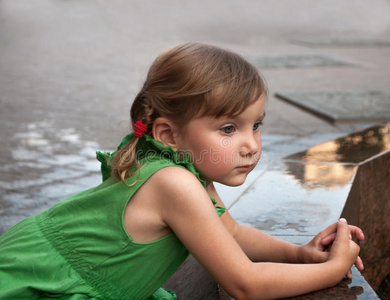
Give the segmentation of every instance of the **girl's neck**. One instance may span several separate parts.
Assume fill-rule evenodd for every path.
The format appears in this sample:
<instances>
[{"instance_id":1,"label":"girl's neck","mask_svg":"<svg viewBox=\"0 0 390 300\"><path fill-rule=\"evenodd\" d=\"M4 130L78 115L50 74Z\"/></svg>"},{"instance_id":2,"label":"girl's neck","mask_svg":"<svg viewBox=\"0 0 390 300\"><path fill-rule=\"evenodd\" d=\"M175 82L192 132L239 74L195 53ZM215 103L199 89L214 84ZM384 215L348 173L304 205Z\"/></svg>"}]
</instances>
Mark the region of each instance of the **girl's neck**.
<instances>
[{"instance_id":1,"label":"girl's neck","mask_svg":"<svg viewBox=\"0 0 390 300\"><path fill-rule=\"evenodd\" d=\"M213 182L211 180L210 182L206 182L206 190L209 194L211 196L214 198L214 195L217 195L217 191L216 190Z\"/></svg>"}]
</instances>

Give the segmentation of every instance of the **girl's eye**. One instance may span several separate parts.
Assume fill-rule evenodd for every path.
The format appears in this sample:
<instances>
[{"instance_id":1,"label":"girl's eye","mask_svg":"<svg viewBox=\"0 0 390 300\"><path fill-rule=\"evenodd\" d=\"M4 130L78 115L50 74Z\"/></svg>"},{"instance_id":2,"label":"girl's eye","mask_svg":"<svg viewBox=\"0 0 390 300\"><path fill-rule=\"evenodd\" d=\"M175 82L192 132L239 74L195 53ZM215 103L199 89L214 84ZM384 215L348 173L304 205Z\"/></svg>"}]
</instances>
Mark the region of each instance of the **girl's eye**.
<instances>
[{"instance_id":1,"label":"girl's eye","mask_svg":"<svg viewBox=\"0 0 390 300\"><path fill-rule=\"evenodd\" d=\"M262 124L262 122L258 122L256 123L255 123L253 127L253 131L255 131L259 130L259 128Z\"/></svg>"},{"instance_id":2,"label":"girl's eye","mask_svg":"<svg viewBox=\"0 0 390 300\"><path fill-rule=\"evenodd\" d=\"M235 126L232 125L228 126L221 128L221 131L226 134L232 134L230 133L234 132L234 127Z\"/></svg>"}]
</instances>

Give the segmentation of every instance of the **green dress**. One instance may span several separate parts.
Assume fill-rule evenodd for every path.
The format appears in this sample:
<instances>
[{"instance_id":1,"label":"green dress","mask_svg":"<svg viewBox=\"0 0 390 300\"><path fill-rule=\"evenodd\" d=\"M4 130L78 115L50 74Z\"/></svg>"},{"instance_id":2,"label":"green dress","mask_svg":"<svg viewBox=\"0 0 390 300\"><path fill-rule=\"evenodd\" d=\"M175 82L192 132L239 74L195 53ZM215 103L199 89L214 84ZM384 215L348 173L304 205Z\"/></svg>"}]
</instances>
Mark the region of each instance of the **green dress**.
<instances>
[{"instance_id":1,"label":"green dress","mask_svg":"<svg viewBox=\"0 0 390 300\"><path fill-rule=\"evenodd\" d=\"M26 219L14 226L0 237L0 299L70 299L74 300L85 299L177 299L174 293L159 288L179 267L189 255L188 251L174 233L149 243L135 243L124 228L123 219L124 210L129 200L142 184L157 171L168 166L178 166L190 171L205 185L187 156L181 161L176 152L151 138L145 136L139 140L137 151L138 159L142 167L137 175L125 180L127 184L136 183L130 187L110 177L110 169L107 162L113 154L97 152L97 157L102 163L103 184L66 199L41 214ZM124 138L118 149L129 142L134 135L130 134ZM224 208L216 207L217 214L222 215Z\"/></svg>"}]
</instances>

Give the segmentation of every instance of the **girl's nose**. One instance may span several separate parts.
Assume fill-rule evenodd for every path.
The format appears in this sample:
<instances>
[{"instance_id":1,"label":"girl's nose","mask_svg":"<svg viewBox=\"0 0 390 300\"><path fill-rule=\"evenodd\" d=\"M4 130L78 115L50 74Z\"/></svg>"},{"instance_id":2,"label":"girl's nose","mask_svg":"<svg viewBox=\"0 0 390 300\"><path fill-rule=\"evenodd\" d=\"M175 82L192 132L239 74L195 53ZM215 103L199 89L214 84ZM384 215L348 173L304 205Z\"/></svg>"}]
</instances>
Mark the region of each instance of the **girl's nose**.
<instances>
[{"instance_id":1,"label":"girl's nose","mask_svg":"<svg viewBox=\"0 0 390 300\"><path fill-rule=\"evenodd\" d=\"M258 154L261 150L261 138L259 137L257 137L252 134L250 135L252 136L244 137L242 146L240 150L240 154L243 156L249 156L247 155L253 156Z\"/></svg>"}]
</instances>

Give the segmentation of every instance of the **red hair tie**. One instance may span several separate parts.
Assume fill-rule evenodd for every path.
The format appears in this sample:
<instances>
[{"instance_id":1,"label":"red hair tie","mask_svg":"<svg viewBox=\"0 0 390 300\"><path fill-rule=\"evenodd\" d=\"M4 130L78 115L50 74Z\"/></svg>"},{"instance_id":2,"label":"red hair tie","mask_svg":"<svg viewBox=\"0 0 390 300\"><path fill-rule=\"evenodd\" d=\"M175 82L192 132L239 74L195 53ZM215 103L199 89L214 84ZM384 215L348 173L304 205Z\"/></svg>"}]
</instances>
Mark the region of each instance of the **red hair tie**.
<instances>
[{"instance_id":1,"label":"red hair tie","mask_svg":"<svg viewBox=\"0 0 390 300\"><path fill-rule=\"evenodd\" d=\"M147 129L147 125L142 123L141 121L137 121L135 124L134 136L140 138L141 136L142 138L145 133L146 133Z\"/></svg>"}]
</instances>

